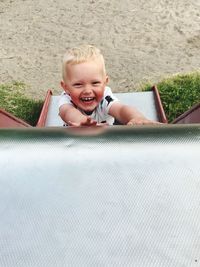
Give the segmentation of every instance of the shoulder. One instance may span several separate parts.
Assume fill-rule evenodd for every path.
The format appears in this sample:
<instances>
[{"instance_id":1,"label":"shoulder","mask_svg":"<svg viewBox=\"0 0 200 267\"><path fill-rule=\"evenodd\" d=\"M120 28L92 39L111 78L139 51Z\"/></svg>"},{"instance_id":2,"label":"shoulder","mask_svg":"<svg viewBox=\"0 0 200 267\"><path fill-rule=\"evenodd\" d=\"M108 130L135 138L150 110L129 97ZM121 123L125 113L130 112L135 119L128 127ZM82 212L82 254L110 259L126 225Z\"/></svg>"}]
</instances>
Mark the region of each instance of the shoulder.
<instances>
[{"instance_id":1,"label":"shoulder","mask_svg":"<svg viewBox=\"0 0 200 267\"><path fill-rule=\"evenodd\" d=\"M59 107L60 107L65 104L69 104L72 105L71 98L65 91L63 91L60 96L59 98L59 102L58 103Z\"/></svg>"},{"instance_id":2,"label":"shoulder","mask_svg":"<svg viewBox=\"0 0 200 267\"><path fill-rule=\"evenodd\" d=\"M117 97L114 95L111 89L111 88L106 86L105 88L104 95L104 100L108 106L109 104L109 103L113 102L118 101Z\"/></svg>"},{"instance_id":3,"label":"shoulder","mask_svg":"<svg viewBox=\"0 0 200 267\"><path fill-rule=\"evenodd\" d=\"M118 102L118 100L114 95L111 90L111 88L106 86L104 91L104 95L102 100L101 101L99 105L100 105L100 109L103 113L108 114L108 112L110 108L113 103Z\"/></svg>"},{"instance_id":4,"label":"shoulder","mask_svg":"<svg viewBox=\"0 0 200 267\"><path fill-rule=\"evenodd\" d=\"M113 94L111 88L107 86L106 85L104 92L104 96L111 94Z\"/></svg>"}]
</instances>

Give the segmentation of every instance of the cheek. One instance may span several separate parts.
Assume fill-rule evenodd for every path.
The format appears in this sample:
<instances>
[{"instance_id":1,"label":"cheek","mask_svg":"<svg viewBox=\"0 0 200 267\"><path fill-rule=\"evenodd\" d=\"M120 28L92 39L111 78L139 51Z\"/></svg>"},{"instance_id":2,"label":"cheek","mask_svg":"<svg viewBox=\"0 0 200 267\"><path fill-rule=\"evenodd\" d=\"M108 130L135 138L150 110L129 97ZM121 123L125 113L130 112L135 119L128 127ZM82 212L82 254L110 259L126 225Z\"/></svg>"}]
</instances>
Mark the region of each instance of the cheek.
<instances>
[{"instance_id":1,"label":"cheek","mask_svg":"<svg viewBox=\"0 0 200 267\"><path fill-rule=\"evenodd\" d=\"M75 105L79 105L79 101L80 103L79 99L79 95L72 93L74 94L70 94L71 99L72 101Z\"/></svg>"},{"instance_id":2,"label":"cheek","mask_svg":"<svg viewBox=\"0 0 200 267\"><path fill-rule=\"evenodd\" d=\"M78 93L80 92L75 92L77 91L73 92L75 91L71 92L70 91L70 95L72 99L78 99L80 94Z\"/></svg>"},{"instance_id":3,"label":"cheek","mask_svg":"<svg viewBox=\"0 0 200 267\"><path fill-rule=\"evenodd\" d=\"M100 89L97 93L99 99L102 99L104 94L104 90Z\"/></svg>"}]
</instances>

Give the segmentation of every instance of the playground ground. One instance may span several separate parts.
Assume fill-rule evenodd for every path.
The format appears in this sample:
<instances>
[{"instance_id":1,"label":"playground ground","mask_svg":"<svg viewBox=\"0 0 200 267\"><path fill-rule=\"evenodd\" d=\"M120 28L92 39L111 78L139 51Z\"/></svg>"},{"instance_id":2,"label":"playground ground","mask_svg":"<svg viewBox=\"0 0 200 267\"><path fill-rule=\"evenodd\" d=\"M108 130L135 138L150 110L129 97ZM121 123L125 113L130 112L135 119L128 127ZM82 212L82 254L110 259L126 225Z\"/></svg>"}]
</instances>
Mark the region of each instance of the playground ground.
<instances>
[{"instance_id":1,"label":"playground ground","mask_svg":"<svg viewBox=\"0 0 200 267\"><path fill-rule=\"evenodd\" d=\"M179 73L189 72L200 68L200 0L169 0L153 1L139 0L111 1L105 0L97 1L91 0L87 1L73 0L66 1L40 0L36 2L31 0L0 0L0 32L1 36L0 51L0 83L8 83L14 80L25 82L29 87L26 93L36 97L44 98L47 89L51 88L56 95L61 89L59 84L61 79L61 62L65 48L84 43L89 43L98 46L102 51L105 57L108 75L110 76L110 85L114 92L123 92L136 90L142 84L148 82L155 83L167 76Z\"/></svg>"}]
</instances>

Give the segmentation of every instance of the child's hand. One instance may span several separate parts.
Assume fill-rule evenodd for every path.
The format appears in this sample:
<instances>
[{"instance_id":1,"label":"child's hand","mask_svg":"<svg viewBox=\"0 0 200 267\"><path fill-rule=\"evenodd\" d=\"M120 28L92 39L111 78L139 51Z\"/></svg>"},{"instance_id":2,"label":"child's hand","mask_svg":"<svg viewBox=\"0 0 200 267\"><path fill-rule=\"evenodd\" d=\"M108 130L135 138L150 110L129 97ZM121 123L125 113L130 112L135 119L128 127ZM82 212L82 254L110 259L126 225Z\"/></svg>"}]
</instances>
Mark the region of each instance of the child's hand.
<instances>
[{"instance_id":1,"label":"child's hand","mask_svg":"<svg viewBox=\"0 0 200 267\"><path fill-rule=\"evenodd\" d=\"M126 124L130 126L133 125L145 125L158 124L162 124L162 123L155 121L150 120L145 118L134 118L136 119L132 119Z\"/></svg>"},{"instance_id":2,"label":"child's hand","mask_svg":"<svg viewBox=\"0 0 200 267\"><path fill-rule=\"evenodd\" d=\"M90 117L86 117L86 120L82 121L78 123L69 121L68 122L67 124L70 126L78 127L85 126L95 126L97 125L97 121L94 120Z\"/></svg>"}]
</instances>

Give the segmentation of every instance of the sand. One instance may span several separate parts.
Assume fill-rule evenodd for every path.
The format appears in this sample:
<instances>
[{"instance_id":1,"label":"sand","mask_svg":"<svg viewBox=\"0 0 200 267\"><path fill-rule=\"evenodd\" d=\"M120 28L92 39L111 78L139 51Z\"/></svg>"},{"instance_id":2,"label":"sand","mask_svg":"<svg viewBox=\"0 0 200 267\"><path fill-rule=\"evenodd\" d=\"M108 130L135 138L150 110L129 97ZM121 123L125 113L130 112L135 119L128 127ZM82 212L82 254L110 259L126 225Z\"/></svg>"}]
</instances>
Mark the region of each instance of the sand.
<instances>
[{"instance_id":1,"label":"sand","mask_svg":"<svg viewBox=\"0 0 200 267\"><path fill-rule=\"evenodd\" d=\"M0 0L0 32L1 36L0 49L0 83L8 83L14 81L22 81L29 85L28 94L37 98L44 98L47 89L52 89L54 94L60 94L61 66L62 58L66 48L76 45L88 43L98 46L104 54L111 87L114 92L123 92L137 90L141 84L148 82L155 83L170 75L189 72L200 68L200 0L125 0L121 1L115 0L86 1L76 0L65 1L61 0Z\"/></svg>"}]
</instances>

